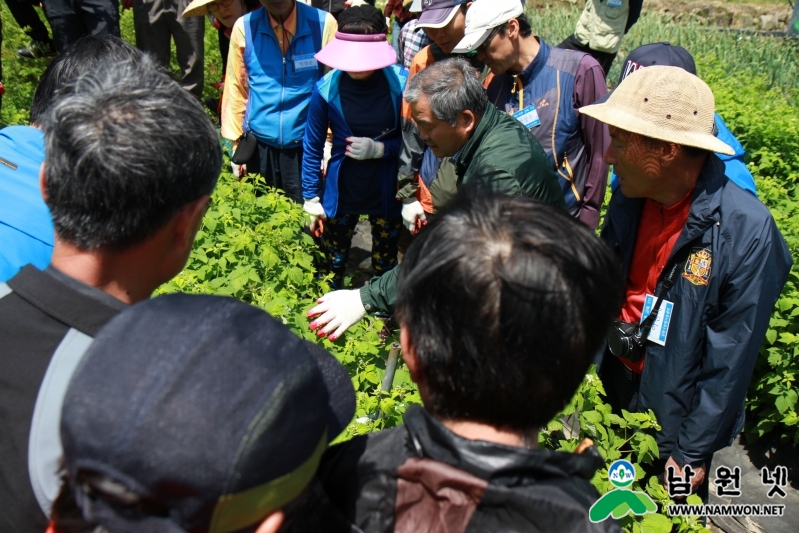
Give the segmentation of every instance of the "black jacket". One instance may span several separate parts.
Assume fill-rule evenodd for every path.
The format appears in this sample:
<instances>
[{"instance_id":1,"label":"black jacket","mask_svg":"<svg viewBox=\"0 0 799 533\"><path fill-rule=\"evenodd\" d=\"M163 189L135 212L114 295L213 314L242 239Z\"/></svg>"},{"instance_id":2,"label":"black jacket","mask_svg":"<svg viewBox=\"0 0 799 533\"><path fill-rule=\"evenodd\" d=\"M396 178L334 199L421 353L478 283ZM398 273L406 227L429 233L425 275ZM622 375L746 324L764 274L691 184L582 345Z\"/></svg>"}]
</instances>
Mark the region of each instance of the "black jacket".
<instances>
[{"instance_id":1,"label":"black jacket","mask_svg":"<svg viewBox=\"0 0 799 533\"><path fill-rule=\"evenodd\" d=\"M47 526L47 517L43 510L56 496L59 483L55 471L48 472L53 476L38 476L35 486L31 479L29 462L42 467L34 469L37 474L47 473L50 462L46 453L41 454L41 447L30 443L32 434L42 437L32 441L52 444L50 436L59 434L60 405L53 404L50 400L61 401L71 372L65 364L65 358L80 357L98 330L126 305L106 293L77 281L50 267L44 273L29 264L5 284L0 283L0 530L4 533L42 533ZM56 353L59 364L50 365ZM38 407L40 416L33 420Z\"/></svg>"},{"instance_id":2,"label":"black jacket","mask_svg":"<svg viewBox=\"0 0 799 533\"><path fill-rule=\"evenodd\" d=\"M457 437L419 406L410 406L406 413L403 426L360 437L333 447L326 452L317 475L319 482L310 501L295 512L294 531L360 531L372 533L439 531L460 532L593 532L620 531L614 519L594 525L588 518L588 510L599 495L589 481L603 462L599 456L586 453L580 455L507 446ZM312 526L301 522L314 514L324 514L325 518Z\"/></svg>"}]
</instances>

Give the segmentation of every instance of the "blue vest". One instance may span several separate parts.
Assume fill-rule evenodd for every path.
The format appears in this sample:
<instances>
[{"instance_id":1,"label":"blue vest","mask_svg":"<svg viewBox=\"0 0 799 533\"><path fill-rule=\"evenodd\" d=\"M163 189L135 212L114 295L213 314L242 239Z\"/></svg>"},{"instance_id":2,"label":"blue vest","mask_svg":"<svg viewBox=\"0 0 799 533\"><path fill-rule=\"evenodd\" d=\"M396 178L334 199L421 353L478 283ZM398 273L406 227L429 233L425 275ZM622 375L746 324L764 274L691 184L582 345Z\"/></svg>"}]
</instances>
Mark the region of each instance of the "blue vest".
<instances>
[{"instance_id":1,"label":"blue vest","mask_svg":"<svg viewBox=\"0 0 799 533\"><path fill-rule=\"evenodd\" d=\"M280 48L266 9L258 9L243 16L245 39L244 62L248 73L249 93L242 129L253 134L260 142L279 149L301 147L309 100L315 84L323 74L323 67L313 56L322 49L322 37L327 13L298 2L296 6L297 27L296 32L284 56Z\"/></svg>"},{"instance_id":2,"label":"blue vest","mask_svg":"<svg viewBox=\"0 0 799 533\"><path fill-rule=\"evenodd\" d=\"M573 214L579 209L589 162L581 136L579 117L574 111L573 96L575 77L580 63L586 54L553 48L540 39L540 49L532 63L518 76L523 85L523 107L535 106L541 124L531 128L531 132L541 144L557 174L567 208ZM502 74L493 78L488 88L488 99L501 111L508 111L506 104L518 109L519 103L518 93L514 87L514 77L509 74Z\"/></svg>"}]
</instances>

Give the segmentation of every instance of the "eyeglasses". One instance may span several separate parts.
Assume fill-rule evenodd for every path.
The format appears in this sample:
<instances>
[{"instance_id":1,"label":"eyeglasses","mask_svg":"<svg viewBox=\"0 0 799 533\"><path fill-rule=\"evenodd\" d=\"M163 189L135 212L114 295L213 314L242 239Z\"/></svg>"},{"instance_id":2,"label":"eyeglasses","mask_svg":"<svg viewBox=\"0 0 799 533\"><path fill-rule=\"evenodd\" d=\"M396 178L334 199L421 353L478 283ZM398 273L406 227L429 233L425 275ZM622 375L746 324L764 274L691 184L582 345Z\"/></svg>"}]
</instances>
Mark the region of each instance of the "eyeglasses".
<instances>
[{"instance_id":1,"label":"eyeglasses","mask_svg":"<svg viewBox=\"0 0 799 533\"><path fill-rule=\"evenodd\" d=\"M217 0L217 1L209 3L207 6L210 11L217 11L223 8L228 9L231 7L236 0Z\"/></svg>"},{"instance_id":2,"label":"eyeglasses","mask_svg":"<svg viewBox=\"0 0 799 533\"><path fill-rule=\"evenodd\" d=\"M501 25L494 28L485 39L482 44L478 46L475 50L478 52L485 52L486 49L495 36L500 33L501 29L502 29L503 25Z\"/></svg>"}]
</instances>

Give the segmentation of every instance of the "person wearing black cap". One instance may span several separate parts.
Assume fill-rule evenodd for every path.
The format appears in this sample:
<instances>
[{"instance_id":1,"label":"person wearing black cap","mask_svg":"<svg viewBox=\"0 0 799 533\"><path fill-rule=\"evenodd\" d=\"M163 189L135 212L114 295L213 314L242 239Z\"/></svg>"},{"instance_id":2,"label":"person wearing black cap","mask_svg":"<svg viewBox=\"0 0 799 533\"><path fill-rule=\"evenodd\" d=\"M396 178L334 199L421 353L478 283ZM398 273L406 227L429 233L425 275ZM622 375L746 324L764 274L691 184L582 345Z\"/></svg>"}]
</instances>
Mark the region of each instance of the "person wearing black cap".
<instances>
[{"instance_id":1,"label":"person wearing black cap","mask_svg":"<svg viewBox=\"0 0 799 533\"><path fill-rule=\"evenodd\" d=\"M183 269L219 174L222 161L218 135L201 104L144 55L134 50L127 58L111 57L89 69L61 91L40 121L45 137L45 159L39 182L56 231L51 265L42 271L29 264L5 284L0 284L0 439L0 530L18 533L42 533L60 485L58 474L62 455L58 429L63 396L73 371L100 328L129 304L148 299L154 290ZM176 153L187 155L178 164L173 157Z\"/></svg>"},{"instance_id":2,"label":"person wearing black cap","mask_svg":"<svg viewBox=\"0 0 799 533\"><path fill-rule=\"evenodd\" d=\"M692 56L685 48L665 42L660 42L643 45L630 52L622 66L618 82L621 83L624 78L638 69L654 65L673 66L681 68L692 74L697 75L695 63ZM715 125L717 138L735 150L733 155L719 153L715 155L725 163L725 175L743 189L757 196L756 187L753 176L744 162L746 153L742 145L730 131L719 114L715 113ZM610 178L611 188L614 193L618 186L618 177L612 172Z\"/></svg>"},{"instance_id":3,"label":"person wearing black cap","mask_svg":"<svg viewBox=\"0 0 799 533\"><path fill-rule=\"evenodd\" d=\"M295 531L367 531L373 533L414 533L419 531L478 532L619 532L617 521L590 523L588 511L599 495L589 481L604 461L588 441L574 454L537 449L539 427L546 425L575 393L619 308L622 292L621 272L612 254L587 227L571 219L565 210L522 196L498 196L478 190L459 195L411 242L402 264L397 309L403 358L425 406L408 406L402 426L356 438L328 449L317 474L323 491L296 511ZM313 528L314 516L332 506L348 523L349 529Z\"/></svg>"},{"instance_id":4,"label":"person wearing black cap","mask_svg":"<svg viewBox=\"0 0 799 533\"><path fill-rule=\"evenodd\" d=\"M87 523L103 526L109 533L229 533L242 531L273 532L284 522L282 510L303 492L313 477L325 449L351 421L355 410L355 395L347 370L320 346L302 340L262 310L231 298L177 294L145 301L122 312L101 330L73 376L65 396L61 420L66 480L54 510L53 529L57 533L67 518L59 515L61 501L73 498Z\"/></svg>"}]
</instances>

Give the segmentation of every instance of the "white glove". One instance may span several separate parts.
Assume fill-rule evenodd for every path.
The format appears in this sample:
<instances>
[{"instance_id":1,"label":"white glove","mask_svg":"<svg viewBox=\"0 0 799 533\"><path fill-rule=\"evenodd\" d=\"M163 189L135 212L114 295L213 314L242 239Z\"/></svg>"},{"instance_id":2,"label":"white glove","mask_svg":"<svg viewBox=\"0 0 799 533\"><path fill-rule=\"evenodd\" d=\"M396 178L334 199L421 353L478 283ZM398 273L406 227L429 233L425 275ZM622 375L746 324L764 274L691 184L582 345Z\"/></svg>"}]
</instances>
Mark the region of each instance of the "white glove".
<instances>
[{"instance_id":1,"label":"white glove","mask_svg":"<svg viewBox=\"0 0 799 533\"><path fill-rule=\"evenodd\" d=\"M231 162L232 170L233 174L238 178L240 179L244 176L247 175L247 171L246 164L238 165L234 163Z\"/></svg>"},{"instance_id":2,"label":"white glove","mask_svg":"<svg viewBox=\"0 0 799 533\"><path fill-rule=\"evenodd\" d=\"M311 199L305 199L303 206L304 211L310 215L311 219L311 226L315 223L318 218L327 219L326 214L318 196Z\"/></svg>"},{"instance_id":3,"label":"white glove","mask_svg":"<svg viewBox=\"0 0 799 533\"><path fill-rule=\"evenodd\" d=\"M322 162L321 166L322 174L326 175L329 162L332 152L332 141L329 139L327 139L324 146Z\"/></svg>"},{"instance_id":4,"label":"white glove","mask_svg":"<svg viewBox=\"0 0 799 533\"><path fill-rule=\"evenodd\" d=\"M334 341L340 337L346 330L365 316L366 312L360 297L360 290L340 290L327 293L317 301L318 305L307 313L307 317L322 315L311 323L309 328L314 331L323 326L316 334L320 337L328 336L329 340Z\"/></svg>"},{"instance_id":5,"label":"white glove","mask_svg":"<svg viewBox=\"0 0 799 533\"><path fill-rule=\"evenodd\" d=\"M403 203L401 214L404 224L409 231L414 232L417 218L423 221L426 221L426 215L419 201L418 200L410 203Z\"/></svg>"},{"instance_id":6,"label":"white glove","mask_svg":"<svg viewBox=\"0 0 799 533\"><path fill-rule=\"evenodd\" d=\"M350 144L347 145L345 154L350 157L357 160L373 159L382 158L384 154L384 147L383 142L375 141L367 137L349 137L345 140Z\"/></svg>"}]
</instances>

